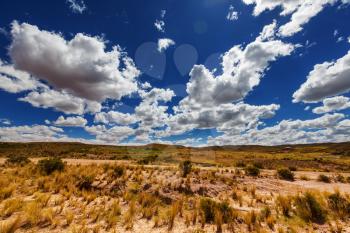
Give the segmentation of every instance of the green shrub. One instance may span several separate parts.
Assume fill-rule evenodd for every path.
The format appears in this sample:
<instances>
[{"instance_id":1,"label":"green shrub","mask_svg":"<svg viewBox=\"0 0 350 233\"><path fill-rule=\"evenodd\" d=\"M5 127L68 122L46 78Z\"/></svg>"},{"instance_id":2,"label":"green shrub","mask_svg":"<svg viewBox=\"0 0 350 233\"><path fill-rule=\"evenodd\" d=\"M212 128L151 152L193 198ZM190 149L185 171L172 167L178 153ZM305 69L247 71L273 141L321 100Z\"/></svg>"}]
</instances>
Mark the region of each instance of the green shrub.
<instances>
[{"instance_id":1,"label":"green shrub","mask_svg":"<svg viewBox=\"0 0 350 233\"><path fill-rule=\"evenodd\" d=\"M113 176L117 178L122 177L125 173L125 167L121 166L116 166L113 170Z\"/></svg>"},{"instance_id":2,"label":"green shrub","mask_svg":"<svg viewBox=\"0 0 350 233\"><path fill-rule=\"evenodd\" d=\"M290 213L292 209L292 201L291 197L287 196L283 196L279 195L276 200L276 204L279 211L280 210L283 215L287 217L290 217Z\"/></svg>"},{"instance_id":3,"label":"green shrub","mask_svg":"<svg viewBox=\"0 0 350 233\"><path fill-rule=\"evenodd\" d=\"M318 177L318 181L328 183L332 182L331 181L329 177L323 174L320 174Z\"/></svg>"},{"instance_id":4,"label":"green shrub","mask_svg":"<svg viewBox=\"0 0 350 233\"><path fill-rule=\"evenodd\" d=\"M221 216L224 223L225 223L229 222L233 215L233 211L232 209L227 202L219 202L221 203L216 202L209 198L204 198L200 200L200 209L205 217L205 221L206 223L210 223L214 222L216 215L220 214L220 218Z\"/></svg>"},{"instance_id":5,"label":"green shrub","mask_svg":"<svg viewBox=\"0 0 350 233\"><path fill-rule=\"evenodd\" d=\"M345 177L341 174L337 174L335 178L337 182L344 183L346 182Z\"/></svg>"},{"instance_id":6,"label":"green shrub","mask_svg":"<svg viewBox=\"0 0 350 233\"><path fill-rule=\"evenodd\" d=\"M315 196L315 195L307 191L304 195L300 196L298 196L295 200L295 207L296 215L298 216L305 221L308 222L320 223L321 224L325 222L326 218L326 212L321 205Z\"/></svg>"},{"instance_id":7,"label":"green shrub","mask_svg":"<svg viewBox=\"0 0 350 233\"><path fill-rule=\"evenodd\" d=\"M60 158L50 158L48 159L44 159L39 161L37 165L38 168L40 172L46 175L50 175L51 174L55 171L63 171L64 169L65 164L63 162Z\"/></svg>"},{"instance_id":8,"label":"green shrub","mask_svg":"<svg viewBox=\"0 0 350 233\"><path fill-rule=\"evenodd\" d=\"M262 163L260 162L254 162L253 165L254 166L260 169L263 169L264 167Z\"/></svg>"},{"instance_id":9,"label":"green shrub","mask_svg":"<svg viewBox=\"0 0 350 233\"><path fill-rule=\"evenodd\" d=\"M277 170L277 174L280 179L291 181L294 181L294 173L288 168L281 168Z\"/></svg>"},{"instance_id":10,"label":"green shrub","mask_svg":"<svg viewBox=\"0 0 350 233\"><path fill-rule=\"evenodd\" d=\"M338 192L335 193L330 195L329 195L327 199L328 204L329 208L335 212L339 217L343 218L350 215L350 202L343 196Z\"/></svg>"},{"instance_id":11,"label":"green shrub","mask_svg":"<svg viewBox=\"0 0 350 233\"><path fill-rule=\"evenodd\" d=\"M27 164L31 162L26 156L20 155L12 155L8 157L7 158L5 163L9 165L20 165L22 166Z\"/></svg>"},{"instance_id":12,"label":"green shrub","mask_svg":"<svg viewBox=\"0 0 350 233\"><path fill-rule=\"evenodd\" d=\"M179 166L181 172L183 177L185 177L190 173L192 169L192 165L191 161L187 160L183 161L182 161Z\"/></svg>"},{"instance_id":13,"label":"green shrub","mask_svg":"<svg viewBox=\"0 0 350 233\"><path fill-rule=\"evenodd\" d=\"M158 157L158 155L150 155L152 156L148 156L141 159L137 161L139 163L137 164L146 165L152 163L156 161Z\"/></svg>"},{"instance_id":14,"label":"green shrub","mask_svg":"<svg viewBox=\"0 0 350 233\"><path fill-rule=\"evenodd\" d=\"M245 167L245 173L250 176L258 176L260 173L260 169L252 165L247 165L249 166Z\"/></svg>"},{"instance_id":15,"label":"green shrub","mask_svg":"<svg viewBox=\"0 0 350 233\"><path fill-rule=\"evenodd\" d=\"M92 184L94 180L94 177L92 176L86 175L82 175L79 179L77 183L77 187L81 190L90 190L92 188Z\"/></svg>"},{"instance_id":16,"label":"green shrub","mask_svg":"<svg viewBox=\"0 0 350 233\"><path fill-rule=\"evenodd\" d=\"M246 165L244 161L240 161L236 162L236 167L246 167Z\"/></svg>"}]
</instances>

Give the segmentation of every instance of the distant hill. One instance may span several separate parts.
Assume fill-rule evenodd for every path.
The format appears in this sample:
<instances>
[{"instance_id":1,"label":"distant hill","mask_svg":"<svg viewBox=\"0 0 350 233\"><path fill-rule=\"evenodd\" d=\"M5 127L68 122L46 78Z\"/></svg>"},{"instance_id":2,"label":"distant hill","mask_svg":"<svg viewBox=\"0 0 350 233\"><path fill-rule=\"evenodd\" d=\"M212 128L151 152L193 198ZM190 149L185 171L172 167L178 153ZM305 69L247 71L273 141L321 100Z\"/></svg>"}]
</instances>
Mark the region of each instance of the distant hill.
<instances>
[{"instance_id":1,"label":"distant hill","mask_svg":"<svg viewBox=\"0 0 350 233\"><path fill-rule=\"evenodd\" d=\"M290 153L294 152L303 153L324 153L338 155L350 155L350 142L338 143L303 144L297 145L264 146L256 145L222 146L212 146L196 148L176 145L156 144L151 144L139 146L121 146L99 145L87 144L72 142L42 142L22 143L0 142L0 156L3 157L12 154L20 153L35 157L48 156L61 156L65 157L68 153L71 156L89 154L106 155L111 154L115 155L124 154L148 154L151 152L159 153L161 151L168 151L191 152L216 151L258 153Z\"/></svg>"}]
</instances>

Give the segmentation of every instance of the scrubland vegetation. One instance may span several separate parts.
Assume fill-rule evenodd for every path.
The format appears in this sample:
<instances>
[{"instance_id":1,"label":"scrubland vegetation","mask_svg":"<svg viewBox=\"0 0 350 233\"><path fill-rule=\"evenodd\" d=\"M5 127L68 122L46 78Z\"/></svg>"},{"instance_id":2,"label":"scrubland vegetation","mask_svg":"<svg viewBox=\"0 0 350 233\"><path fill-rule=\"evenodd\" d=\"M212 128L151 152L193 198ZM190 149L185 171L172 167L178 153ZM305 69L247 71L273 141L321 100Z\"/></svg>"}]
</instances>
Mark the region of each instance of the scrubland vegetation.
<instances>
[{"instance_id":1,"label":"scrubland vegetation","mask_svg":"<svg viewBox=\"0 0 350 233\"><path fill-rule=\"evenodd\" d=\"M233 159L229 167L221 163L209 165L197 162L197 155L193 158L189 155L181 157L178 162L174 159L167 163L161 155L153 156L143 154L135 159L108 161L104 163L87 165L67 163L58 156L41 158L33 162L24 155L9 156L0 168L0 233L21 232L187 232L276 232L280 233L299 232L346 232L350 230L350 215L349 176L341 169L328 172L314 172L322 169L313 166L313 162L305 169L295 167L292 159L290 164L278 165L272 169L264 160L249 161L241 157Z\"/></svg>"}]
</instances>

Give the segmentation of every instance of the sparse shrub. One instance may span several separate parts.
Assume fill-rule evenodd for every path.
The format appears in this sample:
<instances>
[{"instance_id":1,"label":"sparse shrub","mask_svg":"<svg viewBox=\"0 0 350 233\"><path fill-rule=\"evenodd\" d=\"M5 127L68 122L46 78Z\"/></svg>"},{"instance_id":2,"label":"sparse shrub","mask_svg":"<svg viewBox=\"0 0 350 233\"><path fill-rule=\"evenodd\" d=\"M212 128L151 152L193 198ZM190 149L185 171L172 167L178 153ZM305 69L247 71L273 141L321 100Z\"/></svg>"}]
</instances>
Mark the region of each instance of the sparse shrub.
<instances>
[{"instance_id":1,"label":"sparse shrub","mask_svg":"<svg viewBox=\"0 0 350 233\"><path fill-rule=\"evenodd\" d=\"M10 186L0 187L0 201L8 198L11 197L15 189L15 185L8 185Z\"/></svg>"},{"instance_id":2,"label":"sparse shrub","mask_svg":"<svg viewBox=\"0 0 350 233\"><path fill-rule=\"evenodd\" d=\"M305 175L301 175L300 178L301 180L308 181L309 179L309 177Z\"/></svg>"},{"instance_id":3,"label":"sparse shrub","mask_svg":"<svg viewBox=\"0 0 350 233\"><path fill-rule=\"evenodd\" d=\"M7 158L5 163L9 165L18 165L22 166L27 164L31 162L26 156L20 155L14 155L7 157Z\"/></svg>"},{"instance_id":4,"label":"sparse shrub","mask_svg":"<svg viewBox=\"0 0 350 233\"><path fill-rule=\"evenodd\" d=\"M336 181L341 183L345 183L346 182L345 177L341 174L337 174L335 178Z\"/></svg>"},{"instance_id":5,"label":"sparse shrub","mask_svg":"<svg viewBox=\"0 0 350 233\"><path fill-rule=\"evenodd\" d=\"M232 216L232 210L227 202L223 202L219 203L212 200L208 198L204 198L200 200L200 210L201 210L203 214L205 219L205 223L211 223L215 221L215 215L216 213L220 213L222 215L222 219L224 223L227 223Z\"/></svg>"},{"instance_id":6,"label":"sparse shrub","mask_svg":"<svg viewBox=\"0 0 350 233\"><path fill-rule=\"evenodd\" d=\"M81 176L80 176L78 181L77 184L77 188L79 188L81 190L89 190L93 187L91 186L93 181L94 181L94 177L91 175L83 175Z\"/></svg>"},{"instance_id":7,"label":"sparse shrub","mask_svg":"<svg viewBox=\"0 0 350 233\"><path fill-rule=\"evenodd\" d=\"M283 196L279 195L276 200L277 208L277 209L281 211L284 216L289 217L290 217L290 213L292 209L292 202L290 197L288 196Z\"/></svg>"},{"instance_id":8,"label":"sparse shrub","mask_svg":"<svg viewBox=\"0 0 350 233\"><path fill-rule=\"evenodd\" d=\"M121 177L125 174L125 170L126 170L124 166L119 166L119 165L115 167L114 166L113 172L113 176L117 178Z\"/></svg>"},{"instance_id":9,"label":"sparse shrub","mask_svg":"<svg viewBox=\"0 0 350 233\"><path fill-rule=\"evenodd\" d=\"M297 167L293 166L289 166L289 168L288 166L289 170L294 172L297 171Z\"/></svg>"},{"instance_id":10,"label":"sparse shrub","mask_svg":"<svg viewBox=\"0 0 350 233\"><path fill-rule=\"evenodd\" d=\"M182 162L181 162L179 166L181 172L183 177L185 177L191 172L192 168L192 164L190 160L186 160Z\"/></svg>"},{"instance_id":11,"label":"sparse shrub","mask_svg":"<svg viewBox=\"0 0 350 233\"><path fill-rule=\"evenodd\" d=\"M338 191L333 194L329 195L327 199L328 205L329 206L331 210L335 211L338 216L342 218L344 218L350 214L350 202L343 196Z\"/></svg>"},{"instance_id":12,"label":"sparse shrub","mask_svg":"<svg viewBox=\"0 0 350 233\"><path fill-rule=\"evenodd\" d=\"M65 165L61 159L56 157L54 158L44 159L39 161L37 165L38 168L40 172L46 175L50 175L51 174L55 171L63 171Z\"/></svg>"},{"instance_id":13,"label":"sparse shrub","mask_svg":"<svg viewBox=\"0 0 350 233\"><path fill-rule=\"evenodd\" d=\"M273 216L269 216L266 220L266 223L271 230L274 230L274 225L276 224L276 220Z\"/></svg>"},{"instance_id":14,"label":"sparse shrub","mask_svg":"<svg viewBox=\"0 0 350 233\"><path fill-rule=\"evenodd\" d=\"M318 176L318 181L326 183L330 183L332 181L330 179L327 175L321 174Z\"/></svg>"},{"instance_id":15,"label":"sparse shrub","mask_svg":"<svg viewBox=\"0 0 350 233\"><path fill-rule=\"evenodd\" d=\"M302 219L307 222L322 223L324 223L326 219L326 212L321 205L314 194L307 191L304 195L296 197L294 204L295 204L296 211L296 215L300 217Z\"/></svg>"},{"instance_id":16,"label":"sparse shrub","mask_svg":"<svg viewBox=\"0 0 350 233\"><path fill-rule=\"evenodd\" d=\"M129 201L129 207L124 216L124 222L126 229L131 229L133 228L135 213L136 215L136 208L135 201L131 201L130 203Z\"/></svg>"},{"instance_id":17,"label":"sparse shrub","mask_svg":"<svg viewBox=\"0 0 350 233\"><path fill-rule=\"evenodd\" d=\"M244 161L237 161L236 163L236 167L246 167L246 165Z\"/></svg>"},{"instance_id":18,"label":"sparse shrub","mask_svg":"<svg viewBox=\"0 0 350 233\"><path fill-rule=\"evenodd\" d=\"M68 210L65 212L65 219L68 226L71 225L72 221L73 223L74 217L74 213L72 211Z\"/></svg>"},{"instance_id":19,"label":"sparse shrub","mask_svg":"<svg viewBox=\"0 0 350 233\"><path fill-rule=\"evenodd\" d=\"M139 164L146 165L152 163L156 161L158 157L158 155L150 155L152 156L148 156L139 160L138 161Z\"/></svg>"},{"instance_id":20,"label":"sparse shrub","mask_svg":"<svg viewBox=\"0 0 350 233\"><path fill-rule=\"evenodd\" d=\"M281 168L277 170L277 174L280 179L291 181L294 181L294 173L288 168Z\"/></svg>"},{"instance_id":21,"label":"sparse shrub","mask_svg":"<svg viewBox=\"0 0 350 233\"><path fill-rule=\"evenodd\" d=\"M244 222L247 224L248 228L248 232L252 232L253 227L256 225L257 221L257 215L255 211L251 211L247 213L244 217Z\"/></svg>"},{"instance_id":22,"label":"sparse shrub","mask_svg":"<svg viewBox=\"0 0 350 233\"><path fill-rule=\"evenodd\" d=\"M260 173L260 169L252 165L247 165L249 166L245 167L245 173L250 176L258 176Z\"/></svg>"},{"instance_id":23,"label":"sparse shrub","mask_svg":"<svg viewBox=\"0 0 350 233\"><path fill-rule=\"evenodd\" d=\"M263 169L264 167L262 163L260 162L254 162L253 165L254 166L260 169Z\"/></svg>"},{"instance_id":24,"label":"sparse shrub","mask_svg":"<svg viewBox=\"0 0 350 233\"><path fill-rule=\"evenodd\" d=\"M24 212L25 210L26 217L29 223L32 227L37 225L42 219L42 207L38 202L34 201L29 203L24 207Z\"/></svg>"},{"instance_id":25,"label":"sparse shrub","mask_svg":"<svg viewBox=\"0 0 350 233\"><path fill-rule=\"evenodd\" d=\"M21 209L23 204L23 200L18 198L11 198L13 199L8 199L4 201L3 200L3 204L0 215L2 217L9 217L15 212Z\"/></svg>"},{"instance_id":26,"label":"sparse shrub","mask_svg":"<svg viewBox=\"0 0 350 233\"><path fill-rule=\"evenodd\" d=\"M15 233L16 231L20 226L20 219L21 218L17 217L14 219L6 220L1 222L0 225L0 233Z\"/></svg>"}]
</instances>

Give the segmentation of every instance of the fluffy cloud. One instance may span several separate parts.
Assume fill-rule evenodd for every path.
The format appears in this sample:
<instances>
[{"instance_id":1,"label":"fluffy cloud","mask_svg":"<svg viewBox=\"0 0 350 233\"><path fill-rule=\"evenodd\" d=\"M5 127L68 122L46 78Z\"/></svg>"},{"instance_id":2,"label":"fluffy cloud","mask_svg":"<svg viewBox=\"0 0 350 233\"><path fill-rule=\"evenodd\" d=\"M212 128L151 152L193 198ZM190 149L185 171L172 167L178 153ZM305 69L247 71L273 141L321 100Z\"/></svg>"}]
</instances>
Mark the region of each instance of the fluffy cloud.
<instances>
[{"instance_id":1,"label":"fluffy cloud","mask_svg":"<svg viewBox=\"0 0 350 233\"><path fill-rule=\"evenodd\" d=\"M350 51L343 57L336 61L332 62L324 62L324 63L315 65L313 69L309 74L305 83L303 83L299 89L293 94L293 102L317 102L323 100L324 98L348 92L350 89Z\"/></svg>"},{"instance_id":2,"label":"fluffy cloud","mask_svg":"<svg viewBox=\"0 0 350 233\"><path fill-rule=\"evenodd\" d=\"M51 126L35 125L33 126L24 126L4 127L0 127L0 141L18 142L35 141L51 141L55 139L58 139L62 137L63 130L59 128Z\"/></svg>"},{"instance_id":3,"label":"fluffy cloud","mask_svg":"<svg viewBox=\"0 0 350 233\"><path fill-rule=\"evenodd\" d=\"M167 129L155 132L156 136L161 137L181 134L196 129L215 129L222 132L229 131L242 132L261 124L261 120L272 117L279 108L279 106L274 104L259 106L254 106L240 102L253 88L259 84L261 78L268 67L270 62L275 61L278 57L290 55L295 46L274 39L276 24L274 21L271 25L267 25L256 39L245 47L239 45L235 46L223 55L222 60L223 73L217 77L203 65L195 65L190 73L190 79L187 85L186 91L188 95L180 101L179 105L173 108L174 114L167 117L165 124Z\"/></svg>"},{"instance_id":4,"label":"fluffy cloud","mask_svg":"<svg viewBox=\"0 0 350 233\"><path fill-rule=\"evenodd\" d=\"M161 52L165 51L167 48L173 45L175 45L175 42L173 40L166 38L161 38L163 39L159 39L158 42L158 51Z\"/></svg>"},{"instance_id":5,"label":"fluffy cloud","mask_svg":"<svg viewBox=\"0 0 350 233\"><path fill-rule=\"evenodd\" d=\"M27 72L41 79L46 81L55 88L61 89L75 96L93 101L97 101L101 102L109 98L119 100L124 96L129 95L137 90L137 83L135 79L140 73L134 65L133 61L117 46L113 47L112 51L105 52L105 43L101 38L88 36L81 33L76 34L71 40L65 40L61 34L41 30L37 27L26 23L20 24L13 22L11 32L13 40L9 49L9 53L14 63L16 68Z\"/></svg>"},{"instance_id":6,"label":"fluffy cloud","mask_svg":"<svg viewBox=\"0 0 350 233\"><path fill-rule=\"evenodd\" d=\"M281 15L286 15L290 14L296 10L302 0L244 0L242 1L246 4L255 4L254 13L253 11L254 16L258 16L259 15L263 12L267 10L272 10L279 6L282 7L283 11L282 10Z\"/></svg>"},{"instance_id":7,"label":"fluffy cloud","mask_svg":"<svg viewBox=\"0 0 350 233\"><path fill-rule=\"evenodd\" d=\"M279 28L279 34L284 37L291 36L298 32L302 30L302 26L309 22L311 18L315 17L319 13L328 5L330 5L340 2L346 4L350 2L347 0L242 0L246 4L255 4L253 15L257 16L266 10L272 10L278 7L282 8L281 16L282 14L283 16L292 14L289 22Z\"/></svg>"},{"instance_id":8,"label":"fluffy cloud","mask_svg":"<svg viewBox=\"0 0 350 233\"><path fill-rule=\"evenodd\" d=\"M216 106L208 107L197 109L188 109L177 112L175 115L171 116L167 123L167 128L161 132L157 132L157 136L166 136L182 134L194 129L215 129L220 132L237 132L235 133L243 132L249 129L254 128L262 123L261 120L267 119L273 117L280 106L274 104L268 105L257 106L241 103L233 104L229 103L230 104L223 104Z\"/></svg>"},{"instance_id":9,"label":"fluffy cloud","mask_svg":"<svg viewBox=\"0 0 350 233\"><path fill-rule=\"evenodd\" d=\"M101 104L95 101L91 101L76 97L69 94L63 91L58 91L45 88L43 90L37 91L32 91L24 97L18 99L21 101L27 102L35 107L46 108L53 108L56 110L63 112L67 114L76 114L81 115L88 112L95 113L101 111Z\"/></svg>"},{"instance_id":10,"label":"fluffy cloud","mask_svg":"<svg viewBox=\"0 0 350 233\"><path fill-rule=\"evenodd\" d=\"M137 122L135 115L127 113L123 113L115 111L110 111L108 112L101 112L96 114L94 118L94 122L96 123L113 124L124 125L128 125L133 124Z\"/></svg>"},{"instance_id":11,"label":"fluffy cloud","mask_svg":"<svg viewBox=\"0 0 350 233\"><path fill-rule=\"evenodd\" d=\"M69 117L65 118L64 116L59 116L57 120L53 122L54 125L64 127L83 127L87 124L87 120L82 117L78 116L74 117Z\"/></svg>"},{"instance_id":12,"label":"fluffy cloud","mask_svg":"<svg viewBox=\"0 0 350 233\"><path fill-rule=\"evenodd\" d=\"M140 96L142 99L141 103L135 108L135 113L136 117L140 122L140 126L143 130L147 130L158 127L161 127L165 125L170 116L167 112L169 106L163 105L167 102L171 101L175 94L172 90L168 89L153 88L149 91L145 91L143 90L139 91Z\"/></svg>"},{"instance_id":13,"label":"fluffy cloud","mask_svg":"<svg viewBox=\"0 0 350 233\"><path fill-rule=\"evenodd\" d=\"M70 5L71 10L75 13L77 13L82 14L87 8L84 1L82 0L67 0L67 3L71 4Z\"/></svg>"},{"instance_id":14,"label":"fluffy cloud","mask_svg":"<svg viewBox=\"0 0 350 233\"><path fill-rule=\"evenodd\" d=\"M264 71L268 68L270 62L274 61L279 57L290 55L294 49L294 45L283 42L279 40L274 40L271 31L271 25L267 25L264 29L262 34L244 48L240 45L236 45L223 55L222 62L223 74L216 77L203 65L195 65L190 73L190 80L187 86L188 97L181 101L181 105L191 105L195 107L205 106L209 107L241 100L256 86L260 83L260 79L264 75Z\"/></svg>"},{"instance_id":15,"label":"fluffy cloud","mask_svg":"<svg viewBox=\"0 0 350 233\"><path fill-rule=\"evenodd\" d=\"M0 60L0 89L2 89L8 92L13 93L18 93L23 91L32 90L36 89L39 86L41 86L41 84L29 74L26 72L15 69L13 65L7 64Z\"/></svg>"},{"instance_id":16,"label":"fluffy cloud","mask_svg":"<svg viewBox=\"0 0 350 233\"><path fill-rule=\"evenodd\" d=\"M103 125L98 125L96 126L87 126L86 125L85 130L92 135L96 136L96 140L99 142L111 144L109 143L119 143L123 140L134 134L135 130L131 128L124 126L115 126L111 128L107 128Z\"/></svg>"},{"instance_id":17,"label":"fluffy cloud","mask_svg":"<svg viewBox=\"0 0 350 233\"><path fill-rule=\"evenodd\" d=\"M261 129L255 128L244 133L228 132L223 135L213 138L212 136L208 141L209 144L220 145L230 144L237 145L250 144L273 145L303 143L311 143L335 141L345 141L348 136L347 135L350 131L350 125L348 120L344 120L345 115L336 113L331 115L327 114L318 118L310 120L283 120L277 125Z\"/></svg>"},{"instance_id":18,"label":"fluffy cloud","mask_svg":"<svg viewBox=\"0 0 350 233\"><path fill-rule=\"evenodd\" d=\"M313 109L313 112L317 114L321 114L343 110L349 108L350 108L350 98L342 96L337 96L335 97L323 99L323 106L317 107Z\"/></svg>"}]
</instances>

